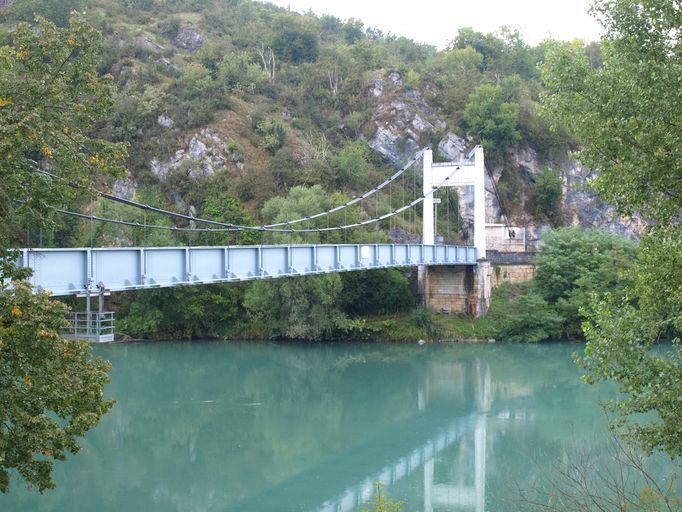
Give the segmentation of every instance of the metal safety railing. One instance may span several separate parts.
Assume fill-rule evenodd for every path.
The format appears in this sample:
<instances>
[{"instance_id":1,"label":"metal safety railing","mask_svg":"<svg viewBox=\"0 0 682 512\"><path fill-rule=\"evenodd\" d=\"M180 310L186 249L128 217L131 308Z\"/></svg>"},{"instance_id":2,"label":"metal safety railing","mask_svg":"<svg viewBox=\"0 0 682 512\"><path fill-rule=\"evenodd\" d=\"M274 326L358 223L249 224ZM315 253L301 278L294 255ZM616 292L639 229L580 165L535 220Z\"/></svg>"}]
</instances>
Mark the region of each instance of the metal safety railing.
<instances>
[{"instance_id":1,"label":"metal safety railing","mask_svg":"<svg viewBox=\"0 0 682 512\"><path fill-rule=\"evenodd\" d=\"M69 317L70 329L64 333L65 337L80 339L90 339L100 341L113 341L114 337L115 320L115 316L114 312L72 312Z\"/></svg>"}]
</instances>

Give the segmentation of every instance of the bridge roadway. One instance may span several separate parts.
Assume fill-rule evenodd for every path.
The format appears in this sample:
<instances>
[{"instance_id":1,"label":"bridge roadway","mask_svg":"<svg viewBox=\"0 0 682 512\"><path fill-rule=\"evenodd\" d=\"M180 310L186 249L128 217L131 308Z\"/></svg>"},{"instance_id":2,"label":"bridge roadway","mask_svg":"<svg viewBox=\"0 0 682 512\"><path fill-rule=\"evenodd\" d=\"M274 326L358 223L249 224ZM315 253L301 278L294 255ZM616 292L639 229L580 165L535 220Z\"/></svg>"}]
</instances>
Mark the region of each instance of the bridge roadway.
<instances>
[{"instance_id":1,"label":"bridge roadway","mask_svg":"<svg viewBox=\"0 0 682 512\"><path fill-rule=\"evenodd\" d=\"M92 294L139 289L228 282L396 267L424 265L477 265L477 248L468 246L405 244L342 244L332 245L209 246L203 247L160 247L36 249L22 249L18 262L21 267L33 268L32 283L35 289L48 291L57 296Z\"/></svg>"}]
</instances>

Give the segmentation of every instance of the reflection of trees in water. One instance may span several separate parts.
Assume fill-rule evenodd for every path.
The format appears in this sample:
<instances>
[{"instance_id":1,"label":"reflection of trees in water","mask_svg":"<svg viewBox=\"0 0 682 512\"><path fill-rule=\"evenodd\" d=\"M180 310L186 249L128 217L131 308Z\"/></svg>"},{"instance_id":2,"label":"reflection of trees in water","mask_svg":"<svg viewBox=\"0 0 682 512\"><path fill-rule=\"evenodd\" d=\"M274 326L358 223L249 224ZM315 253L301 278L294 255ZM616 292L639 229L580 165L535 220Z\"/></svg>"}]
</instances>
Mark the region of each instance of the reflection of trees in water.
<instances>
[{"instance_id":1,"label":"reflection of trees in water","mask_svg":"<svg viewBox=\"0 0 682 512\"><path fill-rule=\"evenodd\" d=\"M212 502L233 503L278 483L308 468L311 464L361 441L378 435L392 423L415 413L417 408L414 390L419 371L408 357L399 362L390 351L371 351L358 347L321 348L269 345L230 346L210 344L192 346L176 344L161 346L144 345L127 347L127 356L115 364L111 395L123 397L104 427L96 432L95 444L113 444L125 450L125 456L112 458L101 467L102 485L121 495L131 484L130 473L145 467L135 480L150 482L150 466L164 477L153 483L151 492L160 509L181 507L189 493ZM363 357L348 364L338 364L359 353ZM125 365L125 379L117 379L119 365ZM114 478L110 473L113 464L117 466Z\"/></svg>"},{"instance_id":2,"label":"reflection of trees in water","mask_svg":"<svg viewBox=\"0 0 682 512\"><path fill-rule=\"evenodd\" d=\"M567 356L572 348L544 351L534 347L486 346L297 345L191 343L97 347L100 354L114 361L113 382L108 392L120 402L85 442L85 453L58 470L64 477L49 499L53 509L67 508L77 499L83 510L119 510L124 502L129 509L162 510L249 510L280 509L287 492L295 501L311 500L311 507L341 497L346 489L357 489L369 476L393 479L392 496L418 496L416 506L423 507L424 465L433 458L433 484L475 488L475 423L482 410L487 421L485 471L488 495L518 460L518 449L530 450L548 436L559 439L574 427L567 421L592 398L576 391L576 397L557 396L553 385L561 386L578 375ZM456 418L470 418L469 431L438 441ZM97 482L97 492L68 482ZM411 450L434 448L431 458L426 450L415 461ZM530 416L536 405L549 409L549 414ZM525 467L513 469L524 476ZM538 425L553 431L540 431Z\"/></svg>"}]
</instances>

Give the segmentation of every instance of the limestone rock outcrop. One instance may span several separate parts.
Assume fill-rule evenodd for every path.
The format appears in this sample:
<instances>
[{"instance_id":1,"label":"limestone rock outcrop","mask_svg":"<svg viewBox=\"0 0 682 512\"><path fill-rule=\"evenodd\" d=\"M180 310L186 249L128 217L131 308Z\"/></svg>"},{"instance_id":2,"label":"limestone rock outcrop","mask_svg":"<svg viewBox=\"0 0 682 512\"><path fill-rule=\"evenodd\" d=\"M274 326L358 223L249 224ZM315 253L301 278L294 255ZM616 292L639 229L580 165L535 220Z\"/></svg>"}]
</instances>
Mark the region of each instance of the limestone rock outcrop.
<instances>
[{"instance_id":1,"label":"limestone rock outcrop","mask_svg":"<svg viewBox=\"0 0 682 512\"><path fill-rule=\"evenodd\" d=\"M208 128L204 128L190 138L185 147L176 151L173 157L165 161L154 159L150 162L150 168L159 181L164 182L168 174L179 168L184 167L190 179L195 180L211 175L218 170L231 166L241 170L244 165L242 156L234 150L215 132Z\"/></svg>"},{"instance_id":2,"label":"limestone rock outcrop","mask_svg":"<svg viewBox=\"0 0 682 512\"><path fill-rule=\"evenodd\" d=\"M174 38L172 43L178 48L191 51L195 51L204 43L205 39L203 35L191 29L185 27L181 27Z\"/></svg>"},{"instance_id":3,"label":"limestone rock outcrop","mask_svg":"<svg viewBox=\"0 0 682 512\"><path fill-rule=\"evenodd\" d=\"M520 227L527 226L527 235L534 243L548 226L536 223L530 211L532 185L540 172L547 168L555 169L560 175L564 183L564 194L561 211L565 225L579 225L585 227L600 227L629 238L635 237L641 234L646 224L642 217L622 218L616 215L613 208L605 203L589 189L589 183L596 174L569 157L561 161L549 161L540 157L535 150L526 146L519 146L512 149L507 156L504 166L487 166L486 187L486 223L508 223ZM387 75L375 77L367 95L376 104L370 122L374 133L368 142L369 146L384 159L399 168L425 146L437 147L436 161L462 161L476 144L471 137L464 137L448 129L448 125L437 112L424 98L424 92L407 88L399 72L392 72ZM504 172L513 173L520 179L515 205L500 205L495 189ZM473 187L463 187L458 190L460 214L465 237L473 226Z\"/></svg>"}]
</instances>

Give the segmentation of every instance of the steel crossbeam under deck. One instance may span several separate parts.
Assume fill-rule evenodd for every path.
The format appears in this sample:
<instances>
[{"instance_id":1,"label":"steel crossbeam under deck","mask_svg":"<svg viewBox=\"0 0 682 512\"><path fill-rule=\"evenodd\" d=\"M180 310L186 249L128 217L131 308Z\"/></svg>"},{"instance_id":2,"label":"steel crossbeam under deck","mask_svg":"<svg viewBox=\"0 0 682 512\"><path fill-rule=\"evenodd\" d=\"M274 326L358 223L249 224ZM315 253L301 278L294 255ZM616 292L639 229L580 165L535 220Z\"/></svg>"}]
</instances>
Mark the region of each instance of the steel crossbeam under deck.
<instances>
[{"instance_id":1,"label":"steel crossbeam under deck","mask_svg":"<svg viewBox=\"0 0 682 512\"><path fill-rule=\"evenodd\" d=\"M149 288L229 282L383 268L423 265L476 265L478 253L474 247L460 246L405 244L367 244L345 245L292 245L199 247L117 248L22 249L19 261L20 266L33 268L32 283L35 289L48 291L57 296L97 293L97 290L120 291Z\"/></svg>"}]
</instances>

